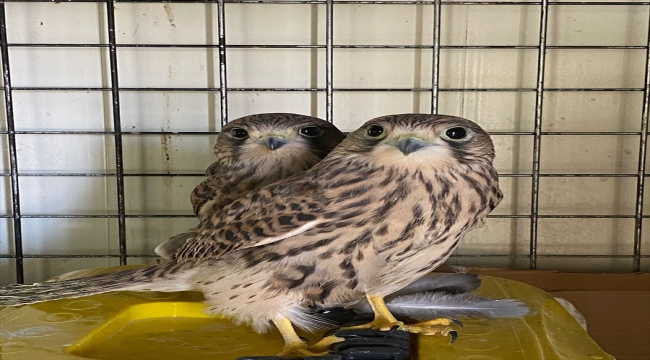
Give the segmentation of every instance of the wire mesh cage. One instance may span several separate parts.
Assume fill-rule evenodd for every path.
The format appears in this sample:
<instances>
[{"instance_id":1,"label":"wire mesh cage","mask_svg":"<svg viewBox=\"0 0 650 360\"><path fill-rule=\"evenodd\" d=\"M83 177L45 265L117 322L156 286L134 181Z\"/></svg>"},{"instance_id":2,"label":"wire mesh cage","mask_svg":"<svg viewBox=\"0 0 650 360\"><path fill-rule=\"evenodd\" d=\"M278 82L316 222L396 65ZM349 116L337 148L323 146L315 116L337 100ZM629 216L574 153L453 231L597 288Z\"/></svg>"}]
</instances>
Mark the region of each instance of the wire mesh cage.
<instances>
[{"instance_id":1,"label":"wire mesh cage","mask_svg":"<svg viewBox=\"0 0 650 360\"><path fill-rule=\"evenodd\" d=\"M1 148L0 283L33 282L79 268L155 261L154 245L196 224L188 200L192 188L202 180L204 170L212 161L211 148L221 126L231 119L258 112L294 112L323 117L347 132L375 116L404 112L443 113L474 119L491 133L497 148L497 166L506 198L483 228L473 231L450 259L449 263L585 271L648 271L650 267L650 191L645 190L650 92L650 1L365 1L325 0L113 1L74 0L60 2L0 0L0 32L3 80L0 136Z\"/></svg>"}]
</instances>

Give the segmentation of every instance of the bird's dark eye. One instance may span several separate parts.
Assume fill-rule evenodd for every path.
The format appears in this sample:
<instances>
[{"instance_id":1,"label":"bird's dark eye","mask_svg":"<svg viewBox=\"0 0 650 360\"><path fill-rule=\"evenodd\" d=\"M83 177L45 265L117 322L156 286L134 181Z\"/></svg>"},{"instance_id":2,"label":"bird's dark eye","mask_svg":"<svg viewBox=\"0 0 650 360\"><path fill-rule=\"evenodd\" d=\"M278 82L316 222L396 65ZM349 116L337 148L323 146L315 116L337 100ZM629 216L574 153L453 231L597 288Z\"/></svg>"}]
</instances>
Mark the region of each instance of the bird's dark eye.
<instances>
[{"instance_id":1,"label":"bird's dark eye","mask_svg":"<svg viewBox=\"0 0 650 360\"><path fill-rule=\"evenodd\" d=\"M311 127L305 127L299 130L301 134L309 137L313 137L318 136L321 132L321 130L319 128L314 126L309 126Z\"/></svg>"},{"instance_id":2,"label":"bird's dark eye","mask_svg":"<svg viewBox=\"0 0 650 360\"><path fill-rule=\"evenodd\" d=\"M449 139L456 140L460 140L466 137L467 136L467 132L465 128L461 127L454 127L447 130L446 130L445 134Z\"/></svg>"},{"instance_id":3,"label":"bird's dark eye","mask_svg":"<svg viewBox=\"0 0 650 360\"><path fill-rule=\"evenodd\" d=\"M384 133L384 128L378 125L373 125L369 127L367 131L368 136L373 137L377 137Z\"/></svg>"},{"instance_id":4,"label":"bird's dark eye","mask_svg":"<svg viewBox=\"0 0 650 360\"><path fill-rule=\"evenodd\" d=\"M248 132L245 130L241 128L233 128L230 132L233 137L239 139L243 139L247 137L248 137Z\"/></svg>"}]
</instances>

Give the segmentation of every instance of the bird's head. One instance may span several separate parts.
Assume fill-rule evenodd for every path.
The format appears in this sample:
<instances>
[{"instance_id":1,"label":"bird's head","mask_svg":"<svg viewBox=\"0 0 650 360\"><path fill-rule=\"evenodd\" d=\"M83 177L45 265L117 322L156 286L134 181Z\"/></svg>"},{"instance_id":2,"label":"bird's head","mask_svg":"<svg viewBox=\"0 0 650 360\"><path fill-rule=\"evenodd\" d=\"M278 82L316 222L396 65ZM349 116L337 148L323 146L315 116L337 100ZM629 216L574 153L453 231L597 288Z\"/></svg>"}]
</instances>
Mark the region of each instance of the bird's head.
<instances>
[{"instance_id":1,"label":"bird's head","mask_svg":"<svg viewBox=\"0 0 650 360\"><path fill-rule=\"evenodd\" d=\"M220 165L228 167L233 166L256 166L269 167L268 171L283 170L278 168L288 168L305 170L314 165L326 156L345 136L333 124L314 117L295 114L281 113L264 113L242 117L230 122L222 128L214 147L214 152Z\"/></svg>"},{"instance_id":2,"label":"bird's head","mask_svg":"<svg viewBox=\"0 0 650 360\"><path fill-rule=\"evenodd\" d=\"M332 156L345 153L350 157L372 161L375 165L386 165L418 168L424 162L437 168L441 168L482 163L491 164L494 158L494 146L488 134L478 124L463 118L445 115L413 114L400 114L380 117L368 121L357 130L349 134L346 140L333 152Z\"/></svg>"}]
</instances>

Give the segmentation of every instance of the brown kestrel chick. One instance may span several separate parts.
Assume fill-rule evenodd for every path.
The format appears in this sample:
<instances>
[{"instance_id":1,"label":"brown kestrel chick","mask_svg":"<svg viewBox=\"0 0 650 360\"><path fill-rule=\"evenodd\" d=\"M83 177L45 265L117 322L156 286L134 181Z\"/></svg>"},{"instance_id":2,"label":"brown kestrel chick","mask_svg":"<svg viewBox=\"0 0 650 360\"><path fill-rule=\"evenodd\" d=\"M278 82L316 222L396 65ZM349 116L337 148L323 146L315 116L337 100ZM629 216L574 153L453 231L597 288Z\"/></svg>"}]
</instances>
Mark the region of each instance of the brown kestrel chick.
<instances>
[{"instance_id":1,"label":"brown kestrel chick","mask_svg":"<svg viewBox=\"0 0 650 360\"><path fill-rule=\"evenodd\" d=\"M345 135L329 122L315 117L288 113L264 113L242 117L230 122L222 128L213 150L217 160L209 166L206 172L208 178L195 187L190 198L195 215L201 219L219 210L233 201L254 190L274 182L305 171L320 161L337 145L344 139ZM184 244L187 239L187 233L176 236L157 246L155 252L164 258L171 258L178 248Z\"/></svg>"},{"instance_id":2,"label":"brown kestrel chick","mask_svg":"<svg viewBox=\"0 0 650 360\"><path fill-rule=\"evenodd\" d=\"M435 269L449 257L467 232L477 226L502 199L497 174L493 166L494 148L488 134L476 124L466 119L444 115L402 114L381 117L371 120L352 133L322 161L304 173L269 185L240 198L205 220L176 254L173 262L141 269L57 283L7 287L0 290L0 305L16 305L66 297L75 297L116 290L154 290L159 291L200 290L204 293L210 312L228 315L237 322L250 324L257 331L265 331L272 321L282 333L286 343L284 354L310 354L306 344L296 334L291 324L308 330L320 326L307 305L322 307L347 306L368 298L376 319L365 327L384 329L397 326L402 330L432 334L431 325L448 324L448 320L419 325L405 325L395 320L384 304L383 298Z\"/></svg>"}]
</instances>

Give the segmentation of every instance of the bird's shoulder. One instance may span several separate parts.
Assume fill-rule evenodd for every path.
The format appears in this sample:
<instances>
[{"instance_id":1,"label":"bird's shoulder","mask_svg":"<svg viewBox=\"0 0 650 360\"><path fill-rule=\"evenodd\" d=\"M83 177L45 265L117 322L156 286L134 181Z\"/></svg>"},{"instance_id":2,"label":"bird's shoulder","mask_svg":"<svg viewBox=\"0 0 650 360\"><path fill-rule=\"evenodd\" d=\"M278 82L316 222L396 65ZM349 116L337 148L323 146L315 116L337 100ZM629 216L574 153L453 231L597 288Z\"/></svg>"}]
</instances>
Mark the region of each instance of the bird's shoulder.
<instances>
[{"instance_id":1,"label":"bird's shoulder","mask_svg":"<svg viewBox=\"0 0 650 360\"><path fill-rule=\"evenodd\" d=\"M194 214L198 216L202 208L208 201L213 200L221 203L220 198L225 189L227 182L222 177L217 174L210 176L195 187L190 196L190 200Z\"/></svg>"},{"instance_id":2,"label":"bird's shoulder","mask_svg":"<svg viewBox=\"0 0 650 360\"><path fill-rule=\"evenodd\" d=\"M206 169L205 175L209 177L216 176L224 172L224 167L226 170L230 170L226 164L226 161L222 159L218 159L215 161L209 166Z\"/></svg>"}]
</instances>

